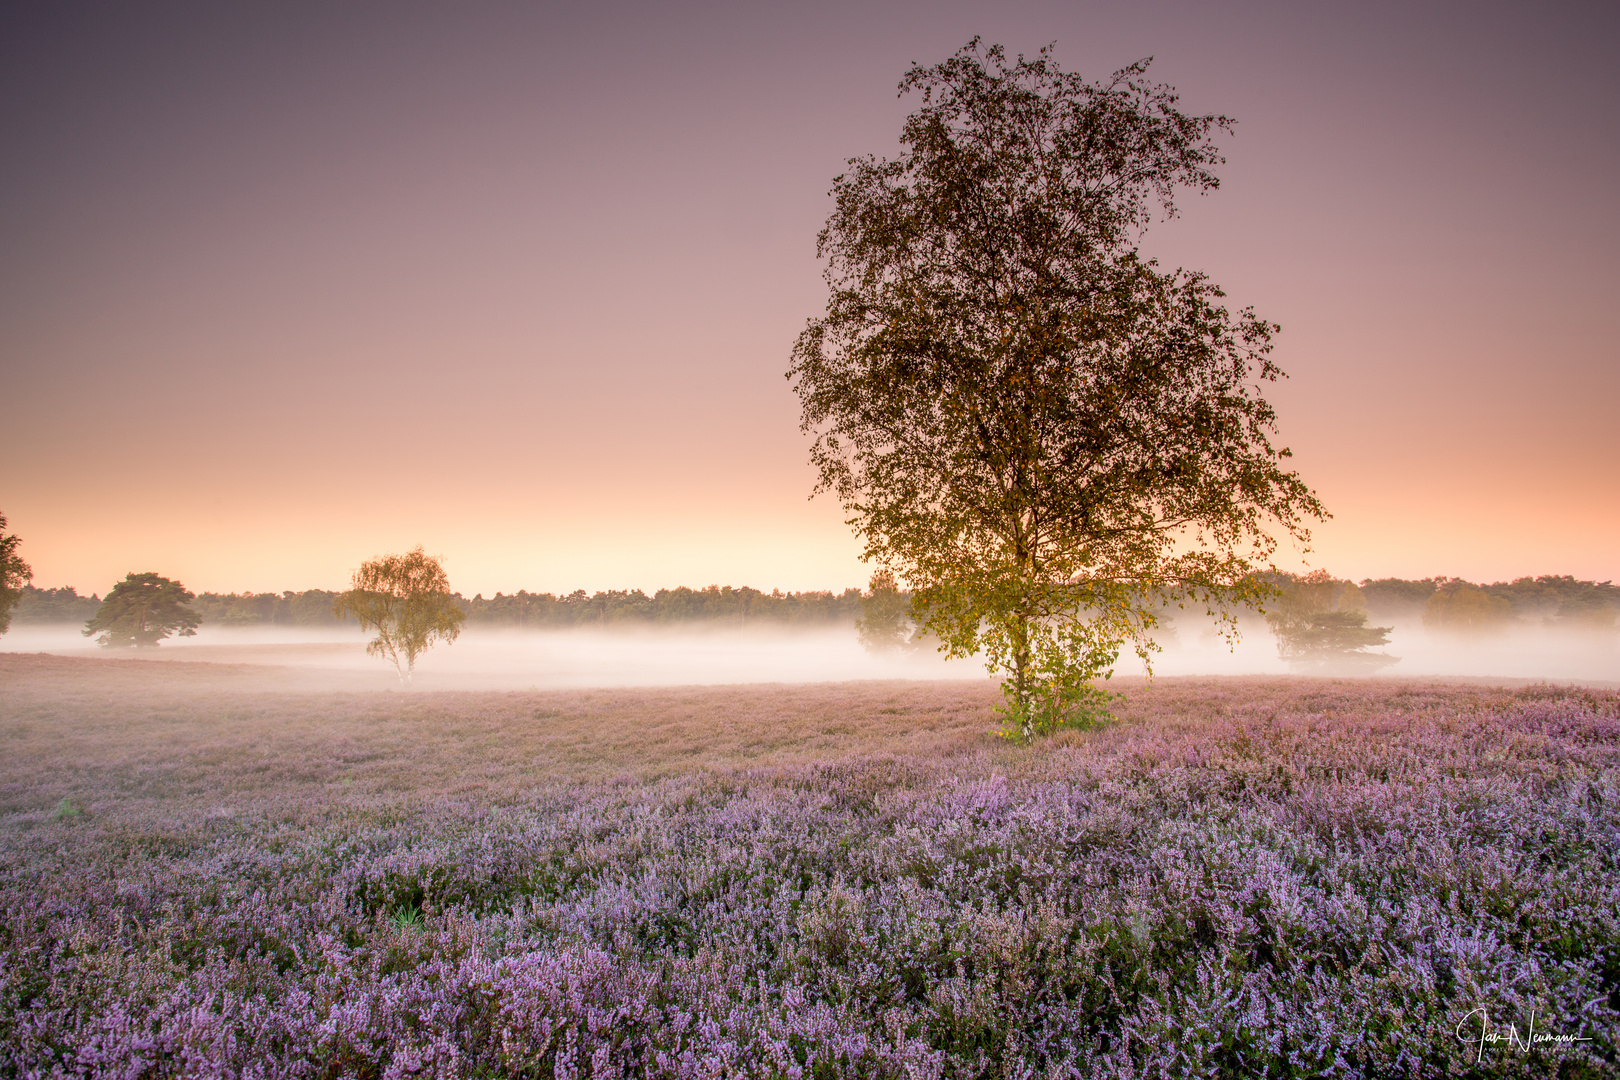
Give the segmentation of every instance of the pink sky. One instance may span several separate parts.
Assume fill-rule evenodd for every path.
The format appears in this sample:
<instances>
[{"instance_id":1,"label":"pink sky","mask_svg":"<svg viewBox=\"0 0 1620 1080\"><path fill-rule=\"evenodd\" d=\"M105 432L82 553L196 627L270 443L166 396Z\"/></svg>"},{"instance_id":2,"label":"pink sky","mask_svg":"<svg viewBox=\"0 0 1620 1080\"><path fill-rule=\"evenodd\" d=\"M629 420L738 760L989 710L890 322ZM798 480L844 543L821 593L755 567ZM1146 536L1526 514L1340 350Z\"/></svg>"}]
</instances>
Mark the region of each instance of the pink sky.
<instances>
[{"instance_id":1,"label":"pink sky","mask_svg":"<svg viewBox=\"0 0 1620 1080\"><path fill-rule=\"evenodd\" d=\"M1342 576L1620 577L1620 353L1614 328L1620 219L1614 205L1620 77L1610 55L1620 24L1612 6L1347 5L1337 14L1301 6L994 4L592 6L589 12L494 6L334 12L315 5L248 14L201 6L141 15L0 14L0 502L41 585L102 592L127 571L156 570L199 590L339 588L362 558L420 543L444 556L463 593L740 584L803 590L865 583L858 545L830 498L807 501L812 479L785 370L793 337L825 299L813 248L832 178L850 155L891 152L905 111L893 88L910 62L935 63L975 34L1027 53L1055 39L1060 63L1095 78L1146 54L1188 107L1236 116L1222 188L1146 238L1162 261L1206 270L1231 296L1283 325L1277 356L1291 377L1274 395L1297 467L1332 510L1309 561Z\"/></svg>"}]
</instances>

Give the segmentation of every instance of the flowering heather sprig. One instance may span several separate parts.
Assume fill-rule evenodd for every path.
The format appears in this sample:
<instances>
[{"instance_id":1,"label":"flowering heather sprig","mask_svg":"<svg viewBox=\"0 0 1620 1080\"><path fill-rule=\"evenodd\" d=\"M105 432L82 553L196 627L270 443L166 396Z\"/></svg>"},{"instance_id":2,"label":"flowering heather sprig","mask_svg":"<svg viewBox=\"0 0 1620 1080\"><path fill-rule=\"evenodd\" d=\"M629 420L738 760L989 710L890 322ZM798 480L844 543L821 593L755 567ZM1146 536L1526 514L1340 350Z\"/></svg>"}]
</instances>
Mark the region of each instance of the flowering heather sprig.
<instances>
[{"instance_id":1,"label":"flowering heather sprig","mask_svg":"<svg viewBox=\"0 0 1620 1080\"><path fill-rule=\"evenodd\" d=\"M1146 692L1125 724L1019 751L994 744L949 758L873 752L816 763L701 771L652 779L550 779L516 792L469 777L458 789L345 792L341 785L251 786L254 763L190 748L215 771L211 788L170 777L172 797L138 798L160 763L83 774L114 794L65 819L43 794L24 812L14 785L0 860L0 1074L27 1076L407 1077L1428 1076L1615 1075L1620 1013L1620 695L1535 689L1481 703L1460 689L1322 683L1292 695L1216 682L1197 706L1156 712ZM1591 1040L1523 1049L1462 1039L1479 1008L1495 1023ZM209 816L196 808L229 794L233 812Z\"/></svg>"}]
</instances>

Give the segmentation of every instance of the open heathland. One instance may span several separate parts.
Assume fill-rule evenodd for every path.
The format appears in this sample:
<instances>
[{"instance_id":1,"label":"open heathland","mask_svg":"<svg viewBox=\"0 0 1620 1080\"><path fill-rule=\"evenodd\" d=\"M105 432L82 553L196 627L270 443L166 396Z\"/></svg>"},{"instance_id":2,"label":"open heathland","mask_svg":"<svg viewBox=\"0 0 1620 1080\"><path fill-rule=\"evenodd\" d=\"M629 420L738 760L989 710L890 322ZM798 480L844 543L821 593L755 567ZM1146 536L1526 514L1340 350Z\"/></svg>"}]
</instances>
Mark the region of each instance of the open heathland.
<instances>
[{"instance_id":1,"label":"open heathland","mask_svg":"<svg viewBox=\"0 0 1620 1080\"><path fill-rule=\"evenodd\" d=\"M0 1075L353 1077L750 1076L1617 1076L1620 1028L1620 693L1575 688L1269 678L1128 681L1115 725L1019 748L994 737L996 689L988 683L866 683L584 691L403 693L313 690L275 668L3 654L0 665Z\"/></svg>"}]
</instances>

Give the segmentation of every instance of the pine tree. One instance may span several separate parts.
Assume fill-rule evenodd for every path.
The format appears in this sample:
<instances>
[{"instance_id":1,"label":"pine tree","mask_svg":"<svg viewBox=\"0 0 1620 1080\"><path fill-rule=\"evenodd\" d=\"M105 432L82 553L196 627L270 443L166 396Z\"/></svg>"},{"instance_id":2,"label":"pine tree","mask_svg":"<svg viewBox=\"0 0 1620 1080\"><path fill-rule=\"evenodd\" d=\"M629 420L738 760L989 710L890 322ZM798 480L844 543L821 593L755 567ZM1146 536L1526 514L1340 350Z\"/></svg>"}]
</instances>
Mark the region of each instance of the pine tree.
<instances>
[{"instance_id":1,"label":"pine tree","mask_svg":"<svg viewBox=\"0 0 1620 1080\"><path fill-rule=\"evenodd\" d=\"M85 636L100 634L98 642L103 648L152 647L171 635L193 636L201 620L187 605L195 598L181 583L150 572L138 574L131 572L111 590L83 632Z\"/></svg>"}]
</instances>

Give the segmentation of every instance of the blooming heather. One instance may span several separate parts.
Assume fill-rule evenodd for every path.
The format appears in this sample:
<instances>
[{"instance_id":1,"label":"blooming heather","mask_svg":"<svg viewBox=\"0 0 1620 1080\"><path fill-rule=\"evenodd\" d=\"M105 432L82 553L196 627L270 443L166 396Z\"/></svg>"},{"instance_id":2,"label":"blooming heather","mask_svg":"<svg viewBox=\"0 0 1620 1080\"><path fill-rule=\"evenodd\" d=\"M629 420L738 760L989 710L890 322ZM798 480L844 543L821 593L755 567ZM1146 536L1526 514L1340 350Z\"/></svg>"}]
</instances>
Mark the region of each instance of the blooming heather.
<instances>
[{"instance_id":1,"label":"blooming heather","mask_svg":"<svg viewBox=\"0 0 1620 1080\"><path fill-rule=\"evenodd\" d=\"M523 755L517 723L546 726L548 695L374 696L363 721L338 721L326 743L294 740L297 756L270 753L275 733L186 718L231 700L139 687L51 740L47 697L8 690L0 719L23 751L7 765L0 857L0 1073L29 1076L453 1077L1428 1076L1615 1075L1620 1015L1620 694L1540 688L1509 692L1388 682L1226 680L1133 690L1119 725L1023 750L976 733L933 753L862 744L812 760L760 760L601 774L559 768L517 783L495 767ZM441 729L414 742L381 719L392 701L437 717ZM1478 1040L1482 1022L1523 1035L1533 1013L1537 1031L1589 1041L1531 1044ZM449 740L492 767L411 780L442 766ZM330 694L283 703L294 714L359 707ZM878 723L878 708L851 689L848 725ZM169 726L165 744L143 743L130 718ZM595 704L633 711L655 699L649 691ZM778 687L757 696L842 691ZM52 813L71 794L82 814ZM723 713L725 691L698 698Z\"/></svg>"}]
</instances>

